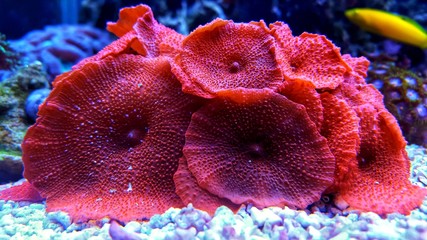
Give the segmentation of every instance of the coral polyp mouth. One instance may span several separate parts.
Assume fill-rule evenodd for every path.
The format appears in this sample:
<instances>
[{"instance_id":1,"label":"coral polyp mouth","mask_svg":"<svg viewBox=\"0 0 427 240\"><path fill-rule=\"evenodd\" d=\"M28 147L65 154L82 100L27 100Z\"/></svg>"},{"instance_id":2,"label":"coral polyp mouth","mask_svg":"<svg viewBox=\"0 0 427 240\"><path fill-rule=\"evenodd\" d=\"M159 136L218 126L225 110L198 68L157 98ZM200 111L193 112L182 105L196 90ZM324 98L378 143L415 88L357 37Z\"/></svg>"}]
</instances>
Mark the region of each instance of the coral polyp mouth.
<instances>
[{"instance_id":1,"label":"coral polyp mouth","mask_svg":"<svg viewBox=\"0 0 427 240\"><path fill-rule=\"evenodd\" d=\"M250 141L244 145L244 150L248 156L250 158L254 160L261 160L269 157L269 150L271 143L270 139L263 137L265 138L257 138L253 140Z\"/></svg>"},{"instance_id":2,"label":"coral polyp mouth","mask_svg":"<svg viewBox=\"0 0 427 240\"><path fill-rule=\"evenodd\" d=\"M135 108L128 114L119 114L111 117L109 131L107 139L109 143L116 147L120 151L124 149L127 150L130 148L134 148L141 145L147 141L147 135L149 131L150 127L148 123L150 116L146 114L143 114L144 110L142 109Z\"/></svg>"},{"instance_id":3,"label":"coral polyp mouth","mask_svg":"<svg viewBox=\"0 0 427 240\"><path fill-rule=\"evenodd\" d=\"M265 148L261 145L263 144L255 143L253 144L251 144L247 147L249 147L249 151L248 152L249 156L250 156L255 159L259 159L265 156L266 156Z\"/></svg>"},{"instance_id":4,"label":"coral polyp mouth","mask_svg":"<svg viewBox=\"0 0 427 240\"><path fill-rule=\"evenodd\" d=\"M124 141L124 144L129 146L130 147L134 147L140 144L144 141L144 138L148 132L148 127L143 127L145 128L134 128L129 131L128 132L126 137Z\"/></svg>"},{"instance_id":5,"label":"coral polyp mouth","mask_svg":"<svg viewBox=\"0 0 427 240\"><path fill-rule=\"evenodd\" d=\"M232 62L229 68L229 72L232 73L237 73L241 68L241 64L239 62L235 61L233 62Z\"/></svg>"}]
</instances>

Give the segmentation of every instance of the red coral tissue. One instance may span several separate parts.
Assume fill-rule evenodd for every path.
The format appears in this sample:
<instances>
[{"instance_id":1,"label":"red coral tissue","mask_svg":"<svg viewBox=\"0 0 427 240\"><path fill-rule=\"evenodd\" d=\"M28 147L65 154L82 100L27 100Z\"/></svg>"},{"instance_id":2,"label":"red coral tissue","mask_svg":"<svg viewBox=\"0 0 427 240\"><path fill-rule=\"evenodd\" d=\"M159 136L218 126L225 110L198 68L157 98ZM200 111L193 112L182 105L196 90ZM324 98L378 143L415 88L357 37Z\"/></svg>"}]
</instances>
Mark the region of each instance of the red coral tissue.
<instances>
[{"instance_id":1,"label":"red coral tissue","mask_svg":"<svg viewBox=\"0 0 427 240\"><path fill-rule=\"evenodd\" d=\"M72 71L58 76L54 83L54 89L39 110L39 118L29 130L22 145L25 170L24 175L29 183L0 192L0 199L23 200L39 200L46 197L47 211L63 210L68 212L76 222L108 217L123 221L149 218L171 207L181 207L189 203L212 214L222 204L236 212L242 204L252 204L258 207L277 206L281 207L304 208L316 201L324 194L334 195L338 206L360 211L373 211L382 215L395 212L407 214L419 205L427 194L427 190L411 184L409 180L409 160L405 150L406 143L395 119L384 107L381 94L364 80L369 62L365 59L340 54L339 49L323 36L305 33L295 37L287 25L278 21L267 27L264 22L239 23L218 19L199 27L186 37L156 22L148 5L122 9L118 22L108 24L108 29L120 38L93 57L87 58L74 67Z\"/></svg>"}]
</instances>

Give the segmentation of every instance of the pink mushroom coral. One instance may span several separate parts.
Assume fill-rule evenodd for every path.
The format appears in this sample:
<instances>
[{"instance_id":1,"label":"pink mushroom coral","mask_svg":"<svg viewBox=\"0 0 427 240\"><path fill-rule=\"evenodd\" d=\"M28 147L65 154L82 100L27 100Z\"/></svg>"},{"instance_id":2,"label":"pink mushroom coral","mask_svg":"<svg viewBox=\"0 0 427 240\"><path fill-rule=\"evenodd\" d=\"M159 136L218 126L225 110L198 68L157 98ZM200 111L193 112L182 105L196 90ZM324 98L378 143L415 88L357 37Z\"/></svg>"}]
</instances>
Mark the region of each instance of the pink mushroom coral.
<instances>
[{"instance_id":1,"label":"pink mushroom coral","mask_svg":"<svg viewBox=\"0 0 427 240\"><path fill-rule=\"evenodd\" d=\"M336 94L345 99L357 114L360 119L359 128L360 144L357 152L357 156L351 159L348 164L349 171L343 178L342 184L337 194L337 202L341 205L349 205L351 209L365 211L373 211L379 214L386 214L394 212L398 212L404 214L409 214L411 210L420 205L427 194L427 189L412 185L409 179L409 171L410 163L407 154L405 150L406 144L396 120L385 108L382 99L382 95L371 85L364 85L364 86L348 84L343 84L340 89L341 92Z\"/></svg>"},{"instance_id":2,"label":"pink mushroom coral","mask_svg":"<svg viewBox=\"0 0 427 240\"><path fill-rule=\"evenodd\" d=\"M65 210L76 220L98 219L106 216L126 221L150 217L171 207L183 207L182 202L176 194L173 179L184 142L184 134L189 123L192 111L198 106L196 98L182 93L180 84L171 73L169 63L161 58L150 60L136 55L123 55L114 58L107 57L101 61L87 64L67 75L56 84L53 91L39 111L40 116L35 125L30 128L23 142L23 159L25 166L24 175L46 200L48 211Z\"/></svg>"},{"instance_id":3,"label":"pink mushroom coral","mask_svg":"<svg viewBox=\"0 0 427 240\"><path fill-rule=\"evenodd\" d=\"M199 27L190 34L182 43L182 49L176 57L173 67L173 71L177 76L183 85L183 91L207 98L215 97L218 91L240 87L251 88L262 88L267 87L272 89L276 89L282 84L283 80L282 74L276 59L274 38L269 34L269 30L264 22L239 23L235 23L231 21L217 19L206 25Z\"/></svg>"},{"instance_id":4,"label":"pink mushroom coral","mask_svg":"<svg viewBox=\"0 0 427 240\"><path fill-rule=\"evenodd\" d=\"M184 38L184 36L169 28L161 24L156 21L150 8L145 5L139 5L134 7L123 8L120 12L120 19L115 23L108 23L107 29L120 37L130 33L139 39L138 41L132 43L132 47L141 55L149 57L155 57L160 55L165 56L174 56L177 52Z\"/></svg>"},{"instance_id":5,"label":"pink mushroom coral","mask_svg":"<svg viewBox=\"0 0 427 240\"><path fill-rule=\"evenodd\" d=\"M319 199L322 192L332 183L335 166L335 160L328 148L326 140L318 132L316 126L309 118L303 106L295 103L280 95L269 90L252 90L240 88L218 92L219 97L193 114L191 122L186 134L186 143L183 151L188 163L188 168L201 188L221 198L228 199L236 204L251 203L258 207L275 206L288 206L302 208Z\"/></svg>"},{"instance_id":6,"label":"pink mushroom coral","mask_svg":"<svg viewBox=\"0 0 427 240\"><path fill-rule=\"evenodd\" d=\"M235 212L240 208L241 204L236 204L232 202L228 199L219 197L203 189L198 185L197 181L190 171L189 172L187 161L185 157L182 157L179 162L179 165L178 169L174 175L174 180L176 188L176 192L180 197L184 203L192 203L194 206L207 212L211 215L214 215L216 210L220 206L226 206Z\"/></svg>"},{"instance_id":7,"label":"pink mushroom coral","mask_svg":"<svg viewBox=\"0 0 427 240\"><path fill-rule=\"evenodd\" d=\"M293 37L288 25L279 22L269 25L278 43L277 57L286 78L290 80L295 79L300 79L312 82L317 89L335 89L343 80L344 73L351 69L348 65L342 58L338 48L324 36L315 34L304 33L297 37Z\"/></svg>"},{"instance_id":8,"label":"pink mushroom coral","mask_svg":"<svg viewBox=\"0 0 427 240\"><path fill-rule=\"evenodd\" d=\"M346 203L353 209L383 214L398 212L406 214L419 205L427 194L427 190L413 185L409 182L409 162L405 149L406 143L395 120L385 109L380 93L364 81L368 64L366 59L340 55L339 49L323 36L305 33L293 38L289 26L278 22L267 27L264 22L238 23L219 19L198 28L186 38L160 24L155 20L149 7L141 5L122 10L118 22L109 24L109 29L121 38L96 55L83 61L55 80L54 90L40 109L40 117L34 126L30 128L23 143L24 174L31 184L0 192L0 198L20 200L38 196L34 189L46 198L48 210L64 210L70 213L75 221L100 218L107 216L124 221L146 218L172 207L179 207L191 202L197 207L212 213L222 204L236 211L242 204L251 203L258 207L285 206L303 208L319 199L323 193L334 194L340 208Z\"/></svg>"}]
</instances>

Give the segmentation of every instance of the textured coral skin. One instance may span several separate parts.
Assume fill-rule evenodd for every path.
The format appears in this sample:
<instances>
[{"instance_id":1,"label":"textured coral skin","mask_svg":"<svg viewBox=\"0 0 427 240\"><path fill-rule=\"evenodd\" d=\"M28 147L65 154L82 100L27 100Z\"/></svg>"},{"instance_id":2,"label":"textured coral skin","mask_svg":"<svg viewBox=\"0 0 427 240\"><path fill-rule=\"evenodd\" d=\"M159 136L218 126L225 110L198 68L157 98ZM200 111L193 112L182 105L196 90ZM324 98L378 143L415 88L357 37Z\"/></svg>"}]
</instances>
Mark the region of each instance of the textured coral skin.
<instances>
[{"instance_id":1,"label":"textured coral skin","mask_svg":"<svg viewBox=\"0 0 427 240\"><path fill-rule=\"evenodd\" d=\"M120 19L115 23L108 23L107 29L119 37L121 37L127 34L131 34L138 38L138 41L132 43L132 48L140 54L149 57L155 57L161 55L167 55L172 56L177 53L177 50L184 38L184 36L165 26L160 24L155 20L150 8L144 5L139 5L139 6L128 8L123 8L120 12Z\"/></svg>"},{"instance_id":2,"label":"textured coral skin","mask_svg":"<svg viewBox=\"0 0 427 240\"><path fill-rule=\"evenodd\" d=\"M395 119L384 107L382 95L364 80L369 63L364 57L354 58L348 55L341 56L339 49L323 36L305 33L295 38L286 24L278 22L267 27L264 22L238 23L219 19L198 28L186 38L160 24L155 20L149 7L141 5L122 9L118 23L110 23L108 28L120 38L93 57L84 60L54 81L54 89L40 110L36 124L30 128L22 145L25 168L24 175L46 201L48 210L66 210L76 222L107 217L123 221L148 218L171 207L179 207L189 203L212 214L219 205L225 205L236 211L243 204L252 204L258 207L277 206L304 208L316 201L324 194L334 195L337 204L342 207L346 204L351 210L372 211L383 215L395 212L407 214L419 205L427 194L427 189L411 185L409 179L409 161L405 149L406 143ZM0 192L1 199L23 200L23 186Z\"/></svg>"},{"instance_id":3,"label":"textured coral skin","mask_svg":"<svg viewBox=\"0 0 427 240\"><path fill-rule=\"evenodd\" d=\"M151 11L149 7L144 5L140 5L132 8L125 8L121 9L120 13L120 17L116 24L111 22L107 24L107 30L113 33L118 37L122 38L123 36L128 34L134 36L136 39L136 34L133 27L139 17ZM137 41L132 41L132 48L137 52L142 55L146 55L147 53L141 42Z\"/></svg>"},{"instance_id":4,"label":"textured coral skin","mask_svg":"<svg viewBox=\"0 0 427 240\"><path fill-rule=\"evenodd\" d=\"M239 209L242 204L236 204L225 198L219 197L203 189L198 185L197 181L188 168L187 160L183 157L179 160L179 165L178 169L174 175L174 180L176 187L176 192L181 198L184 202L191 203L197 208L202 209L207 212L211 215L213 215L219 206L226 206L236 213Z\"/></svg>"},{"instance_id":5,"label":"textured coral skin","mask_svg":"<svg viewBox=\"0 0 427 240\"><path fill-rule=\"evenodd\" d=\"M348 174L346 174L337 195L337 201L343 200L349 204L351 209L366 211L374 211L380 214L384 214L394 212L398 212L404 214L409 214L411 210L420 205L427 193L427 189L412 185L408 179L410 164L405 148L406 144L395 118L386 110L382 100L382 95L371 85L360 86L343 84L341 87L342 95L336 94L342 97L347 98L347 102L351 105L360 120L359 127L359 131L360 143L356 158L351 159L348 165Z\"/></svg>"},{"instance_id":6,"label":"textured coral skin","mask_svg":"<svg viewBox=\"0 0 427 240\"><path fill-rule=\"evenodd\" d=\"M7 200L20 201L39 202L45 199L39 195L39 193L27 180L20 185L14 186L10 188L0 191L0 199Z\"/></svg>"},{"instance_id":7,"label":"textured coral skin","mask_svg":"<svg viewBox=\"0 0 427 240\"><path fill-rule=\"evenodd\" d=\"M407 179L409 171L409 161L406 153L404 149L405 142L395 121L391 114L385 111L378 112L369 107L359 109L361 114L365 114L360 123L362 133L360 151L355 162L351 161L347 184L349 185L342 189L340 196L348 202L350 206L358 206L358 209L366 211L373 209L381 213L393 212L397 209L404 214L409 214L412 209L421 204L426 192L425 190L411 184ZM396 196L398 192L399 197Z\"/></svg>"},{"instance_id":8,"label":"textured coral skin","mask_svg":"<svg viewBox=\"0 0 427 240\"><path fill-rule=\"evenodd\" d=\"M279 91L282 95L286 96L290 100L296 103L302 104L306 109L307 113L312 121L316 124L318 130L320 129L324 119L323 115L324 109L321 102L320 94L316 92L314 85L310 82L302 80L297 80L291 81L285 83Z\"/></svg>"},{"instance_id":9,"label":"textured coral skin","mask_svg":"<svg viewBox=\"0 0 427 240\"><path fill-rule=\"evenodd\" d=\"M176 194L172 177L178 166L178 162L184 142L184 132L190 120L190 114L197 105L194 97L187 95L180 91L181 86L171 73L169 63L161 58L149 60L137 55L122 55L116 58L109 57L98 63L89 63L71 74L56 87L39 111L40 117L35 125L30 128L22 145L24 153L23 158L25 169L24 175L47 199L47 210L66 210L76 221L107 216L127 221L135 217L144 218L166 210L170 207L183 207L182 202ZM123 202L128 204L115 206L115 202ZM133 70L134 66L139 66L139 73ZM149 204L156 201L156 205Z\"/></svg>"},{"instance_id":10,"label":"textured coral skin","mask_svg":"<svg viewBox=\"0 0 427 240\"><path fill-rule=\"evenodd\" d=\"M283 82L283 78L276 59L274 39L269 33L268 29L263 22L246 24L241 22L237 24L231 21L217 19L212 22L193 31L182 43L182 50L176 57L173 71L178 77L183 85L183 90L190 93L208 98L214 97L218 91L237 87L256 88L268 87L272 89L278 88Z\"/></svg>"},{"instance_id":11,"label":"textured coral skin","mask_svg":"<svg viewBox=\"0 0 427 240\"><path fill-rule=\"evenodd\" d=\"M326 139L319 134L315 125L308 116L304 107L291 101L277 93L267 90L254 90L239 88L234 90L219 92L220 96L193 114L191 123L186 133L186 143L183 151L188 163L188 167L197 180L199 186L220 197L228 199L237 204L251 203L258 207L277 206L288 206L302 208L313 202L319 200L321 193L332 184L335 160L328 148ZM256 117L263 114L262 118ZM304 145L298 144L304 141Z\"/></svg>"},{"instance_id":12,"label":"textured coral skin","mask_svg":"<svg viewBox=\"0 0 427 240\"><path fill-rule=\"evenodd\" d=\"M107 25L107 30L113 33L118 37L121 37L133 29L134 26L138 19L148 13L151 13L151 9L148 6L144 5L140 5L133 7L129 7L123 8L120 10L119 17L118 21L115 23L109 22Z\"/></svg>"},{"instance_id":13,"label":"textured coral skin","mask_svg":"<svg viewBox=\"0 0 427 240\"><path fill-rule=\"evenodd\" d=\"M269 25L277 41L278 51L277 50L278 60L285 75L286 79L301 79L312 82L317 89L335 89L343 80L343 76L345 72L351 69L341 56L338 48L324 36L314 34L304 33L297 37L293 37L291 31L287 25L280 22Z\"/></svg>"},{"instance_id":14,"label":"textured coral skin","mask_svg":"<svg viewBox=\"0 0 427 240\"><path fill-rule=\"evenodd\" d=\"M336 160L335 179L334 185L330 187L327 192L333 192L340 188L340 186L344 180L344 178L349 170L349 162L356 158L360 143L359 133L359 123L360 119L356 116L350 106L344 101L339 99L333 95L326 92L321 94L322 105L324 108L324 119L321 130L321 135L327 138L329 147Z\"/></svg>"}]
</instances>

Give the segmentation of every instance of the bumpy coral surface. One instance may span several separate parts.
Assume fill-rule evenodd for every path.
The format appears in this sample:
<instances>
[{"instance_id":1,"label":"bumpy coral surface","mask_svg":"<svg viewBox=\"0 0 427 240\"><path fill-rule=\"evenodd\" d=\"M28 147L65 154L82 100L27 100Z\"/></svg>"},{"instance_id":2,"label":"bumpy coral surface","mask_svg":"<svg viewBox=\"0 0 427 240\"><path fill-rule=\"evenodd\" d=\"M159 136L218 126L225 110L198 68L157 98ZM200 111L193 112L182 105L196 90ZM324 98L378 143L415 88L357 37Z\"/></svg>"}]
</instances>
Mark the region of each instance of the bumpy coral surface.
<instances>
[{"instance_id":1,"label":"bumpy coral surface","mask_svg":"<svg viewBox=\"0 0 427 240\"><path fill-rule=\"evenodd\" d=\"M406 143L395 119L384 107L381 94L364 80L369 63L366 59L340 55L339 49L324 37L307 33L294 37L287 25L279 22L266 26L264 22L238 23L218 19L197 29L186 38L156 22L149 7L141 5L136 7L123 9L118 22L109 25L109 29L121 38L96 55L83 61L55 80L54 89L40 109L40 116L28 132L23 143L24 175L32 186L46 199L48 210L66 210L76 222L107 217L125 221L148 218L170 207L193 203L195 207L213 213L218 206L225 205L236 211L243 204L251 204L257 207L273 206L303 208L320 199L324 193L333 195L339 207L385 214L395 212L406 214L419 205L427 194L427 190L411 184L409 180L409 161L405 149ZM13 199L13 189L0 194L0 198ZM22 188L29 188L27 184L22 187L16 187L17 199L22 199Z\"/></svg>"},{"instance_id":2,"label":"bumpy coral surface","mask_svg":"<svg viewBox=\"0 0 427 240\"><path fill-rule=\"evenodd\" d=\"M25 175L47 200L49 210L65 210L76 216L80 212L100 212L95 218L102 218L106 209L110 209L108 215L117 216L124 220L130 220L135 216L149 216L167 210L170 206L179 207L184 206L175 191L173 178L184 143L184 130L188 126L192 112L197 105L196 97L188 95L180 91L181 86L170 70L169 62L162 58L148 59L138 55L125 54L115 58L109 57L97 63L89 63L67 76L60 85L55 87L47 102L39 112L43 121L39 121L28 132L23 144L23 152L32 153L23 155L23 161L28 166ZM118 206L113 208L115 202L128 202L124 210ZM139 65L140 74L135 75L132 69ZM85 190L74 192L85 182ZM78 165L85 166L71 171L66 170ZM79 98L70 98L69 95L83 96ZM104 98L100 98L99 93L103 93ZM70 205L70 201L80 204Z\"/></svg>"},{"instance_id":3,"label":"bumpy coral surface","mask_svg":"<svg viewBox=\"0 0 427 240\"><path fill-rule=\"evenodd\" d=\"M284 96L266 89L259 90L238 88L232 90L222 91L218 97L193 114L191 123L186 133L186 143L183 151L187 161L189 170L195 177L200 187L217 196L228 199L237 204L249 202L261 207L284 205L302 208L317 200L326 187L332 185L334 170L335 160L327 144L327 140L321 136L316 126L309 117L303 106L288 99Z\"/></svg>"},{"instance_id":4,"label":"bumpy coral surface","mask_svg":"<svg viewBox=\"0 0 427 240\"><path fill-rule=\"evenodd\" d=\"M217 92L223 89L230 89L239 87L252 88L262 88L267 87L275 90L282 82L282 74L275 57L275 45L274 38L269 34L269 30L263 23L236 24L231 21L217 19L201 28L198 28L189 35L182 43L182 49L175 59L177 67L173 69L175 74L180 78L183 84L183 91L190 92L205 97L211 97L215 96Z\"/></svg>"}]
</instances>

